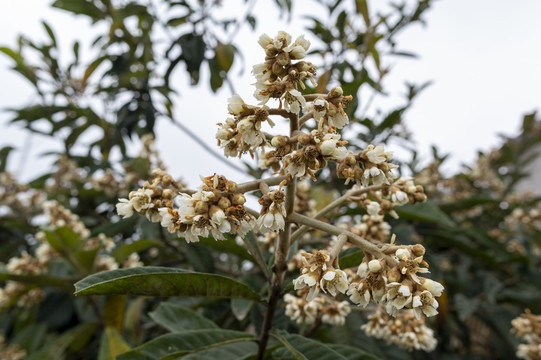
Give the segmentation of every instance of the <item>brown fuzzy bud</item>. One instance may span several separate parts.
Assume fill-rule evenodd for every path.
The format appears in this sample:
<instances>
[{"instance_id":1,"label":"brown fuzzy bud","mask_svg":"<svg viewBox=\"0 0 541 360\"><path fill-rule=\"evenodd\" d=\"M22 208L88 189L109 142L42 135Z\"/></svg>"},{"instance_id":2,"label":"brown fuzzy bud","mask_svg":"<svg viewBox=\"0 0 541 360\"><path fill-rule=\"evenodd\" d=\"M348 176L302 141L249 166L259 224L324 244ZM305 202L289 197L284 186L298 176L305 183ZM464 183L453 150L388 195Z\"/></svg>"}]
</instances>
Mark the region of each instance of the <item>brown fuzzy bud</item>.
<instances>
[{"instance_id":1,"label":"brown fuzzy bud","mask_svg":"<svg viewBox=\"0 0 541 360\"><path fill-rule=\"evenodd\" d=\"M399 270L395 267L387 272L387 277L389 282L398 282L400 281L402 276Z\"/></svg>"},{"instance_id":2,"label":"brown fuzzy bud","mask_svg":"<svg viewBox=\"0 0 541 360\"><path fill-rule=\"evenodd\" d=\"M235 182L231 181L228 180L227 183L226 188L228 192L232 193L236 192L237 188L237 184Z\"/></svg>"},{"instance_id":3,"label":"brown fuzzy bud","mask_svg":"<svg viewBox=\"0 0 541 360\"><path fill-rule=\"evenodd\" d=\"M194 205L195 213L198 214L206 214L208 211L208 206L207 202L203 201L197 201Z\"/></svg>"},{"instance_id":4,"label":"brown fuzzy bud","mask_svg":"<svg viewBox=\"0 0 541 360\"><path fill-rule=\"evenodd\" d=\"M311 136L307 134L302 134L298 136L298 141L300 145L305 146L309 144L310 144L311 138Z\"/></svg>"},{"instance_id":5,"label":"brown fuzzy bud","mask_svg":"<svg viewBox=\"0 0 541 360\"><path fill-rule=\"evenodd\" d=\"M282 66L284 66L288 65L290 61L290 57L288 53L284 52L281 52L276 58L276 63L277 63Z\"/></svg>"},{"instance_id":6,"label":"brown fuzzy bud","mask_svg":"<svg viewBox=\"0 0 541 360\"><path fill-rule=\"evenodd\" d=\"M425 253L425 248L420 244L415 244L411 249L415 257L423 256Z\"/></svg>"},{"instance_id":7,"label":"brown fuzzy bud","mask_svg":"<svg viewBox=\"0 0 541 360\"><path fill-rule=\"evenodd\" d=\"M267 45L267 47L265 49L265 53L267 57L272 58L278 53L278 51L276 47L271 43L272 44Z\"/></svg>"},{"instance_id":8,"label":"brown fuzzy bud","mask_svg":"<svg viewBox=\"0 0 541 360\"><path fill-rule=\"evenodd\" d=\"M346 157L345 160L346 165L350 166L350 167L354 166L357 162L356 157L352 155L350 155Z\"/></svg>"},{"instance_id":9,"label":"brown fuzzy bud","mask_svg":"<svg viewBox=\"0 0 541 360\"><path fill-rule=\"evenodd\" d=\"M282 136L279 135L272 138L271 142L272 146L276 147L277 148L286 145L288 142L288 137Z\"/></svg>"},{"instance_id":10,"label":"brown fuzzy bud","mask_svg":"<svg viewBox=\"0 0 541 360\"><path fill-rule=\"evenodd\" d=\"M232 204L235 205L243 205L246 201L246 199L244 195L242 194L234 194L232 198Z\"/></svg>"},{"instance_id":11,"label":"brown fuzzy bud","mask_svg":"<svg viewBox=\"0 0 541 360\"><path fill-rule=\"evenodd\" d=\"M343 89L340 87L335 87L331 89L328 95L329 98L337 98L343 96Z\"/></svg>"},{"instance_id":12,"label":"brown fuzzy bud","mask_svg":"<svg viewBox=\"0 0 541 360\"><path fill-rule=\"evenodd\" d=\"M164 186L168 186L172 184L174 181L174 180L171 175L167 174L162 177L162 182Z\"/></svg>"},{"instance_id":13,"label":"brown fuzzy bud","mask_svg":"<svg viewBox=\"0 0 541 360\"><path fill-rule=\"evenodd\" d=\"M173 190L169 189L164 189L162 192L162 198L167 199L171 199L175 196L175 192Z\"/></svg>"},{"instance_id":14,"label":"brown fuzzy bud","mask_svg":"<svg viewBox=\"0 0 541 360\"><path fill-rule=\"evenodd\" d=\"M224 210L231 206L231 202L228 198L224 197L223 197L218 201L218 205L221 209L225 209Z\"/></svg>"}]
</instances>

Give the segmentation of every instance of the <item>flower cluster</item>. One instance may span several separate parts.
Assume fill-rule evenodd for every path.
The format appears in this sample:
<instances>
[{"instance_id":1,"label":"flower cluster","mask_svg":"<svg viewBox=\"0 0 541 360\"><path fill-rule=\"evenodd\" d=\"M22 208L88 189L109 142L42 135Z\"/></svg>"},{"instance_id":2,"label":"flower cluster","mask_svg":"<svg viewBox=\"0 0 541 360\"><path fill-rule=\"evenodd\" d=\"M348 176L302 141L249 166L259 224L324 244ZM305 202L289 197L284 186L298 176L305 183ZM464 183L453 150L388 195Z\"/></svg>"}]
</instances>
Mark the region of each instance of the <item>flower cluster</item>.
<instances>
[{"instance_id":1,"label":"flower cluster","mask_svg":"<svg viewBox=\"0 0 541 360\"><path fill-rule=\"evenodd\" d=\"M334 127L334 128L341 129L349 123L349 119L344 109L352 98L352 95L344 96L343 91L341 87L334 87L328 94L327 96L319 96L307 105L306 110L309 111L313 111L315 119L318 125L318 129L326 129Z\"/></svg>"},{"instance_id":2,"label":"flower cluster","mask_svg":"<svg viewBox=\"0 0 541 360\"><path fill-rule=\"evenodd\" d=\"M386 342L394 344L409 351L414 350L420 350L428 352L433 351L437 345L437 341L434 335L434 331L426 326L424 317L418 318L410 311L404 311L399 313L397 317L392 317L387 314L379 307L376 313L369 316L369 321L361 326L367 335L380 339L384 339Z\"/></svg>"},{"instance_id":3,"label":"flower cluster","mask_svg":"<svg viewBox=\"0 0 541 360\"><path fill-rule=\"evenodd\" d=\"M541 316L532 314L528 309L518 317L511 321L512 331L515 335L523 341L520 345L519 343L516 354L518 358L529 360L537 360L541 359Z\"/></svg>"},{"instance_id":4,"label":"flower cluster","mask_svg":"<svg viewBox=\"0 0 541 360\"><path fill-rule=\"evenodd\" d=\"M156 169L151 172L153 177L150 184L147 180L144 184L143 187L129 193L128 199L119 199L119 203L116 204L117 213L125 218L131 217L136 212L141 215L146 216L151 222L158 222L161 218L160 213L158 209L164 207L172 207L173 203L173 198L176 197L181 189L181 184L175 181L172 176L160 169Z\"/></svg>"},{"instance_id":5,"label":"flower cluster","mask_svg":"<svg viewBox=\"0 0 541 360\"><path fill-rule=\"evenodd\" d=\"M383 146L379 146L369 145L366 149L356 154L351 153L338 163L337 168L337 174L338 178L346 178L346 184L352 181L364 187L371 184L375 185L390 184L395 176L391 171L399 166L389 162L392 158L392 152L385 151Z\"/></svg>"},{"instance_id":6,"label":"flower cluster","mask_svg":"<svg viewBox=\"0 0 541 360\"><path fill-rule=\"evenodd\" d=\"M284 229L286 213L284 205L285 195L281 190L273 190L263 196L258 200L262 207L259 217L256 222L256 229L262 233L266 233L272 231L277 232Z\"/></svg>"},{"instance_id":7,"label":"flower cluster","mask_svg":"<svg viewBox=\"0 0 541 360\"><path fill-rule=\"evenodd\" d=\"M342 301L340 302L326 296L316 296L313 300L309 301L306 299L297 297L287 293L284 297L285 313L289 318L299 324L305 324L310 325L315 323L319 319L322 323L337 326L344 326L347 315L352 311L347 301Z\"/></svg>"},{"instance_id":8,"label":"flower cluster","mask_svg":"<svg viewBox=\"0 0 541 360\"><path fill-rule=\"evenodd\" d=\"M384 219L384 215L371 215L367 214L362 216L362 221L354 224L350 229L351 232L365 239L374 243L385 243L389 238L391 234L391 226Z\"/></svg>"},{"instance_id":9,"label":"flower cluster","mask_svg":"<svg viewBox=\"0 0 541 360\"><path fill-rule=\"evenodd\" d=\"M305 100L301 94L297 89L297 85L305 87L303 80L308 78L315 87L316 84L313 78L316 76L316 67L311 63L304 61L300 61L292 63L293 60L299 60L305 57L306 52L310 46L310 42L301 35L291 44L291 35L281 30L274 39L264 33L260 38L259 43L265 52L265 62L254 66L252 71L257 81L255 85L256 89L254 93L254 97L259 100L261 105L266 104L271 98L278 99L283 102L284 108L288 111L298 114L302 107L306 105Z\"/></svg>"},{"instance_id":10,"label":"flower cluster","mask_svg":"<svg viewBox=\"0 0 541 360\"><path fill-rule=\"evenodd\" d=\"M413 309L415 316L419 319L422 315L433 316L437 314L438 301L434 298L441 296L444 287L439 283L429 279L417 276L417 273L427 273L428 269L419 265L428 265L423 261L424 247L418 244L410 248L402 247L397 250L394 257L397 263L393 266L389 266L385 260L371 259L366 255L357 272L361 281L351 282L347 293L351 301L365 308L371 302L383 304L387 313L393 316L397 316L400 309Z\"/></svg>"},{"instance_id":11,"label":"flower cluster","mask_svg":"<svg viewBox=\"0 0 541 360\"><path fill-rule=\"evenodd\" d=\"M224 149L224 153L226 157L235 157L247 152L253 155L254 152L258 147L263 146L266 141L265 134L261 131L261 127L264 122L268 122L271 126L275 125L269 117L268 107L264 106L260 107L245 104L241 97L236 94L229 100L228 111L234 118L229 118L223 123L218 123L219 127L216 136L219 145Z\"/></svg>"},{"instance_id":12,"label":"flower cluster","mask_svg":"<svg viewBox=\"0 0 541 360\"><path fill-rule=\"evenodd\" d=\"M180 237L185 238L187 242L199 242L199 236L207 237L211 234L216 240L225 240L224 233L236 234L242 237L253 228L254 218L246 210L244 206L246 199L242 193L236 193L237 184L219 175L213 175L204 178L200 190L192 194L180 193L179 208L174 208L172 201L163 205L170 205L158 208L159 220L162 226L167 228L170 233L175 233Z\"/></svg>"},{"instance_id":13,"label":"flower cluster","mask_svg":"<svg viewBox=\"0 0 541 360\"><path fill-rule=\"evenodd\" d=\"M22 360L27 358L27 354L25 350L21 348L18 344L13 344L7 345L5 342L4 334L0 334L0 359L18 360Z\"/></svg>"},{"instance_id":14,"label":"flower cluster","mask_svg":"<svg viewBox=\"0 0 541 360\"><path fill-rule=\"evenodd\" d=\"M345 293L348 288L347 276L345 272L339 269L334 268L330 263L331 258L325 250L314 250L312 254L301 252L303 264L301 268L301 275L293 281L295 291L301 289L308 287L309 291L305 300L311 301L319 294L320 290L333 296L336 296L337 292Z\"/></svg>"}]
</instances>

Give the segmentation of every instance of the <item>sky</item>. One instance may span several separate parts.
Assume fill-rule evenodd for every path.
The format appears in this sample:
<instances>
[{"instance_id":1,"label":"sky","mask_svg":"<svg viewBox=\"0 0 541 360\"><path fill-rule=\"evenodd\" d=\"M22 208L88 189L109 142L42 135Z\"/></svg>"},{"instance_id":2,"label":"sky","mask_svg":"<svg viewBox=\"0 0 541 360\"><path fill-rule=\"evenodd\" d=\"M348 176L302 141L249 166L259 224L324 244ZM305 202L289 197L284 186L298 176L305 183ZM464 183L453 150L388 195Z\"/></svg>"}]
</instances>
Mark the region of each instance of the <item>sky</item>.
<instances>
[{"instance_id":1,"label":"sky","mask_svg":"<svg viewBox=\"0 0 541 360\"><path fill-rule=\"evenodd\" d=\"M478 150L486 151L500 144L499 134L510 136L517 134L523 114L538 110L541 105L539 86L541 82L541 23L537 20L541 10L541 2L536 0L523 0L511 3L503 0L438 0L426 14L426 26L415 25L405 31L398 39L399 48L417 53L418 59L391 59L392 74L385 84L394 97L403 92L405 80L426 81L431 79L434 83L418 97L413 108L408 112L406 122L422 158L429 160L430 145L436 145L442 153L451 153L448 171L457 171L463 163L472 163ZM62 11L50 9L47 1L34 0L30 8L27 2L8 2L0 14L0 46L14 46L18 34L24 34L31 38L45 38L40 21L45 18L55 30L62 47L68 51L74 39L83 39L90 43L94 31L83 18L76 18ZM190 137L165 122L160 122L157 129L157 146L171 172L176 176L182 175L192 187L198 185L199 175L209 175L216 172L238 180L246 179L200 149ZM227 117L227 100L232 94L225 88L216 95L211 96L203 73L202 85L197 88L190 88L186 77L182 73L177 80L181 92L178 98L178 118L218 151L215 140L216 124ZM51 161L38 157L41 152L61 148L60 143L21 131L15 126L7 126L8 113L0 111L0 148L6 145L29 150L15 152L8 167L23 180L28 180L48 170ZM260 34L264 32L272 36L279 30L286 30L295 37L303 32L304 21L298 20L288 23L281 19L275 7L268 1L257 1L255 8L256 17L260 20L256 32L244 27L238 38L249 66L262 61L263 55L256 43ZM0 108L29 104L32 100L32 90L23 79L9 70L10 60L4 56L0 56ZM238 63L232 69L236 89L247 102L254 104L251 85L254 81L248 69L240 76ZM399 149L393 149L396 157L400 157Z\"/></svg>"}]
</instances>

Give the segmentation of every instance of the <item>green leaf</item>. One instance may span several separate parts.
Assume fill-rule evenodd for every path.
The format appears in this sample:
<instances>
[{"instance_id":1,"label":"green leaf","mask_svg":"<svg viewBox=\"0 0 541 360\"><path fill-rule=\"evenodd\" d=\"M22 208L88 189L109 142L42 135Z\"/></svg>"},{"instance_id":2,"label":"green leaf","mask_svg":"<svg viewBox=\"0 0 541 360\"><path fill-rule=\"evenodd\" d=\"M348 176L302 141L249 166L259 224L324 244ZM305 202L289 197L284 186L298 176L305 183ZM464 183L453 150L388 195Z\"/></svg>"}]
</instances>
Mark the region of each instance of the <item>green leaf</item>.
<instances>
[{"instance_id":1,"label":"green leaf","mask_svg":"<svg viewBox=\"0 0 541 360\"><path fill-rule=\"evenodd\" d=\"M260 300L259 296L246 285L232 279L223 276L203 273L192 273L182 269L161 267L140 267L134 268L120 269L93 274L76 283L76 295L94 295L117 294L168 297L170 296L191 297L241 298L256 300Z\"/></svg>"},{"instance_id":2,"label":"green leaf","mask_svg":"<svg viewBox=\"0 0 541 360\"><path fill-rule=\"evenodd\" d=\"M361 249L354 247L356 248L351 248L341 251L339 255L339 265L341 269L344 269L357 266L361 263L364 257L364 253Z\"/></svg>"},{"instance_id":3,"label":"green leaf","mask_svg":"<svg viewBox=\"0 0 541 360\"><path fill-rule=\"evenodd\" d=\"M240 321L244 320L252 308L255 302L243 299L231 299L231 310L236 319Z\"/></svg>"},{"instance_id":4,"label":"green leaf","mask_svg":"<svg viewBox=\"0 0 541 360\"><path fill-rule=\"evenodd\" d=\"M481 304L480 298L470 298L461 293L454 295L455 304L459 319L465 321L472 315L475 313Z\"/></svg>"},{"instance_id":5,"label":"green leaf","mask_svg":"<svg viewBox=\"0 0 541 360\"><path fill-rule=\"evenodd\" d=\"M172 332L177 332L184 331L188 329L192 330L201 329L214 329L219 327L216 324L202 315L190 309L178 304L167 302L162 302L155 311L149 313L150 318L157 323Z\"/></svg>"},{"instance_id":6,"label":"green leaf","mask_svg":"<svg viewBox=\"0 0 541 360\"><path fill-rule=\"evenodd\" d=\"M290 353L294 355L295 359L320 360L346 360L348 358L335 351L325 344L294 334L289 334L282 330L272 331L271 334L284 344Z\"/></svg>"},{"instance_id":7,"label":"green leaf","mask_svg":"<svg viewBox=\"0 0 541 360\"><path fill-rule=\"evenodd\" d=\"M0 149L0 173L5 171L7 167L7 160L10 153L14 148L10 146L6 146Z\"/></svg>"},{"instance_id":8,"label":"green leaf","mask_svg":"<svg viewBox=\"0 0 541 360\"><path fill-rule=\"evenodd\" d=\"M53 287L58 288L69 291L73 291L73 280L56 277L45 275L23 275L8 273L0 272L0 282L10 280L28 284L37 285L41 287Z\"/></svg>"},{"instance_id":9,"label":"green leaf","mask_svg":"<svg viewBox=\"0 0 541 360\"><path fill-rule=\"evenodd\" d=\"M85 250L83 241L81 240L80 235L76 233L71 229L67 227L60 227L54 229L45 231L46 238L50 245L62 256L66 259L82 274L90 273L94 264L98 249Z\"/></svg>"},{"instance_id":10,"label":"green leaf","mask_svg":"<svg viewBox=\"0 0 541 360\"><path fill-rule=\"evenodd\" d=\"M200 329L198 330L188 330L164 335L157 337L127 353L121 355L116 359L121 360L144 359L170 359L196 352L196 351L213 347L221 348L221 345L230 344L236 342L244 342L254 339L252 335L242 332L230 330L216 329ZM225 355L214 358L234 359L235 357L227 357Z\"/></svg>"},{"instance_id":11,"label":"green leaf","mask_svg":"<svg viewBox=\"0 0 541 360\"><path fill-rule=\"evenodd\" d=\"M221 70L228 72L231 67L233 63L236 50L234 46L230 44L224 44L219 41L215 49L215 58L217 63Z\"/></svg>"},{"instance_id":12,"label":"green leaf","mask_svg":"<svg viewBox=\"0 0 541 360\"><path fill-rule=\"evenodd\" d=\"M367 352L355 347L345 345L337 344L325 344L330 348L335 351L349 360L379 360L379 358Z\"/></svg>"},{"instance_id":13,"label":"green leaf","mask_svg":"<svg viewBox=\"0 0 541 360\"><path fill-rule=\"evenodd\" d=\"M119 355L126 352L131 350L130 346L126 342L114 327L107 326L102 334L99 351L98 360L114 360Z\"/></svg>"},{"instance_id":14,"label":"green leaf","mask_svg":"<svg viewBox=\"0 0 541 360\"><path fill-rule=\"evenodd\" d=\"M115 249L113 253L113 256L117 262L117 263L121 263L125 261L132 253L136 253L146 249L150 247L161 246L162 244L158 242L150 240L140 240L129 244L125 244Z\"/></svg>"},{"instance_id":15,"label":"green leaf","mask_svg":"<svg viewBox=\"0 0 541 360\"><path fill-rule=\"evenodd\" d=\"M40 351L29 356L27 360L40 360L61 359L63 354L70 345L78 339L87 335L87 333L96 331L97 323L84 323L65 332L57 338L48 342L48 345Z\"/></svg>"},{"instance_id":16,"label":"green leaf","mask_svg":"<svg viewBox=\"0 0 541 360\"><path fill-rule=\"evenodd\" d=\"M222 344L187 355L182 357L183 360L215 360L220 358L240 360L247 359L253 359L257 353L258 347L255 341L243 341L239 342L234 342ZM164 358L164 360L171 359L178 359L178 357L173 357L169 358Z\"/></svg>"},{"instance_id":17,"label":"green leaf","mask_svg":"<svg viewBox=\"0 0 541 360\"><path fill-rule=\"evenodd\" d=\"M106 14L101 11L97 6L95 6L93 1L89 0L57 0L51 5L54 7L68 11L73 13L77 15L85 15L91 17L95 21L99 20L104 19Z\"/></svg>"},{"instance_id":18,"label":"green leaf","mask_svg":"<svg viewBox=\"0 0 541 360\"><path fill-rule=\"evenodd\" d=\"M428 200L427 202L415 204L416 205L407 205L400 207L395 208L396 211L400 218L406 220L422 221L427 222L440 224L451 227L455 226L455 224L438 206Z\"/></svg>"}]
</instances>

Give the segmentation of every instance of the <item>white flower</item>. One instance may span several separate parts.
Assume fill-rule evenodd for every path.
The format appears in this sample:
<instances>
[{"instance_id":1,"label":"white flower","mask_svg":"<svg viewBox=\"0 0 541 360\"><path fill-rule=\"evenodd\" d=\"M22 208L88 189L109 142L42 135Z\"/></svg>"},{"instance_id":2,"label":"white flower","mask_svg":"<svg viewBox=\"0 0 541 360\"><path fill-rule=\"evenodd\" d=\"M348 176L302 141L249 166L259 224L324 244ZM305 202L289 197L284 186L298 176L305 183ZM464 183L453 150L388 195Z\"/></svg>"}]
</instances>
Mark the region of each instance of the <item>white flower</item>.
<instances>
[{"instance_id":1,"label":"white flower","mask_svg":"<svg viewBox=\"0 0 541 360\"><path fill-rule=\"evenodd\" d=\"M380 145L375 147L372 145L368 145L366 155L369 161L375 164L379 164L392 159L392 152L386 152L384 151L384 147Z\"/></svg>"},{"instance_id":2,"label":"white flower","mask_svg":"<svg viewBox=\"0 0 541 360\"><path fill-rule=\"evenodd\" d=\"M425 290L419 294L413 297L412 306L415 313L416 318L419 320L423 313L428 317L434 316L438 314L437 307L438 309L438 302L434 298L431 292L427 290Z\"/></svg>"},{"instance_id":3,"label":"white flower","mask_svg":"<svg viewBox=\"0 0 541 360\"><path fill-rule=\"evenodd\" d=\"M402 191L397 191L392 194L391 198L393 202L394 203L398 205L404 205L408 203L409 201L408 197L406 193Z\"/></svg>"},{"instance_id":4,"label":"white flower","mask_svg":"<svg viewBox=\"0 0 541 360\"><path fill-rule=\"evenodd\" d=\"M387 302L386 305L386 309L389 314L395 316L397 312L397 310L401 309L412 302L412 295L410 287L398 282L394 282L387 285L387 289L386 298Z\"/></svg>"},{"instance_id":5,"label":"white flower","mask_svg":"<svg viewBox=\"0 0 541 360\"><path fill-rule=\"evenodd\" d=\"M312 324L316 321L320 305L318 302L314 301L307 301L305 305L303 307L304 316L303 323L308 324L308 325Z\"/></svg>"},{"instance_id":6,"label":"white flower","mask_svg":"<svg viewBox=\"0 0 541 360\"><path fill-rule=\"evenodd\" d=\"M111 256L107 255L98 255L96 258L96 266L99 272L100 271L106 271L111 270L118 269L118 264L115 259Z\"/></svg>"},{"instance_id":7,"label":"white flower","mask_svg":"<svg viewBox=\"0 0 541 360\"><path fill-rule=\"evenodd\" d=\"M264 49L273 42L273 39L268 35L264 33L259 37L258 44Z\"/></svg>"},{"instance_id":8,"label":"white flower","mask_svg":"<svg viewBox=\"0 0 541 360\"><path fill-rule=\"evenodd\" d=\"M338 142L340 141L340 135L336 134L326 134L323 138L320 144L319 148L322 155L328 157L332 159L344 159L347 155L347 149L342 146L338 146Z\"/></svg>"},{"instance_id":9,"label":"white flower","mask_svg":"<svg viewBox=\"0 0 541 360\"><path fill-rule=\"evenodd\" d=\"M354 283L350 284L347 294L350 298L351 301L359 306L366 307L370 303L371 297L371 293L369 288L365 284L365 282L358 283Z\"/></svg>"},{"instance_id":10,"label":"white flower","mask_svg":"<svg viewBox=\"0 0 541 360\"><path fill-rule=\"evenodd\" d=\"M329 126L333 126L339 129L343 128L345 125L349 123L349 119L347 115L342 109L338 109L334 108L335 109L331 109L327 112L328 118L328 124Z\"/></svg>"},{"instance_id":11,"label":"white flower","mask_svg":"<svg viewBox=\"0 0 541 360\"><path fill-rule=\"evenodd\" d=\"M289 45L291 41L291 35L284 31L279 31L273 42L277 49L281 50Z\"/></svg>"},{"instance_id":12,"label":"white flower","mask_svg":"<svg viewBox=\"0 0 541 360\"><path fill-rule=\"evenodd\" d=\"M385 172L382 171L382 170L375 166L368 168L363 172L362 186L367 186L370 182L370 181L375 185L379 185L383 184L386 180Z\"/></svg>"},{"instance_id":13,"label":"white flower","mask_svg":"<svg viewBox=\"0 0 541 360\"><path fill-rule=\"evenodd\" d=\"M306 106L306 101L302 95L298 90L291 90L286 92L281 96L284 101L284 109L292 113L299 114L300 110Z\"/></svg>"},{"instance_id":14,"label":"white flower","mask_svg":"<svg viewBox=\"0 0 541 360\"><path fill-rule=\"evenodd\" d=\"M123 218L127 218L131 217L134 213L134 209L131 202L127 199L124 198L120 199L119 198L119 202L116 204L116 208L118 215L122 216Z\"/></svg>"},{"instance_id":15,"label":"white flower","mask_svg":"<svg viewBox=\"0 0 541 360\"><path fill-rule=\"evenodd\" d=\"M130 202L133 207L137 212L141 212L142 210L146 210L154 207L154 204L151 202L153 193L152 189L138 189L137 191L130 195Z\"/></svg>"},{"instance_id":16,"label":"white flower","mask_svg":"<svg viewBox=\"0 0 541 360\"><path fill-rule=\"evenodd\" d=\"M233 97L229 98L228 101L228 110L231 114L236 115L238 115L244 110L243 105L245 104L241 97L237 94L234 94Z\"/></svg>"},{"instance_id":17,"label":"white flower","mask_svg":"<svg viewBox=\"0 0 541 360\"><path fill-rule=\"evenodd\" d=\"M396 250L395 254L396 258L400 260L401 261L406 261L410 259L411 259L412 255L410 250L406 248L400 248Z\"/></svg>"},{"instance_id":18,"label":"white flower","mask_svg":"<svg viewBox=\"0 0 541 360\"><path fill-rule=\"evenodd\" d=\"M363 261L359 266L357 272L357 273L359 276L359 277L363 278L367 277L368 273L368 265L367 263ZM362 224L365 225L367 224Z\"/></svg>"},{"instance_id":19,"label":"white flower","mask_svg":"<svg viewBox=\"0 0 541 360\"><path fill-rule=\"evenodd\" d=\"M373 216L378 215L381 209L379 203L374 201L370 201L366 208L369 215Z\"/></svg>"},{"instance_id":20,"label":"white flower","mask_svg":"<svg viewBox=\"0 0 541 360\"><path fill-rule=\"evenodd\" d=\"M378 273L380 272L382 268L381 263L379 260L376 259L369 261L368 266L369 270L374 273Z\"/></svg>"},{"instance_id":21,"label":"white flower","mask_svg":"<svg viewBox=\"0 0 541 360\"><path fill-rule=\"evenodd\" d=\"M337 326L344 326L347 315L352 311L347 301L343 301L336 304L336 308L331 313L327 312L323 314L322 318L322 322L325 323Z\"/></svg>"},{"instance_id":22,"label":"white flower","mask_svg":"<svg viewBox=\"0 0 541 360\"><path fill-rule=\"evenodd\" d=\"M327 110L329 106L327 101L321 97L316 99L313 103L314 115L315 120L319 122L326 114Z\"/></svg>"},{"instance_id":23,"label":"white flower","mask_svg":"<svg viewBox=\"0 0 541 360\"><path fill-rule=\"evenodd\" d=\"M317 279L317 275L314 273L306 273L293 280L294 287L295 291L301 289L307 286L311 288L306 298L307 301L312 301L319 292L319 287Z\"/></svg>"},{"instance_id":24,"label":"white flower","mask_svg":"<svg viewBox=\"0 0 541 360\"><path fill-rule=\"evenodd\" d=\"M424 289L429 291L433 296L437 297L441 296L442 293L444 289L443 285L438 282L434 281L430 279L424 279L424 283L422 280L422 286Z\"/></svg>"},{"instance_id":25,"label":"white flower","mask_svg":"<svg viewBox=\"0 0 541 360\"><path fill-rule=\"evenodd\" d=\"M348 283L347 276L345 272L339 269L331 269L327 270L320 281L320 286L323 292L327 292L328 291L332 296L336 296L337 290L342 293L345 293L348 289L349 284Z\"/></svg>"}]
</instances>

